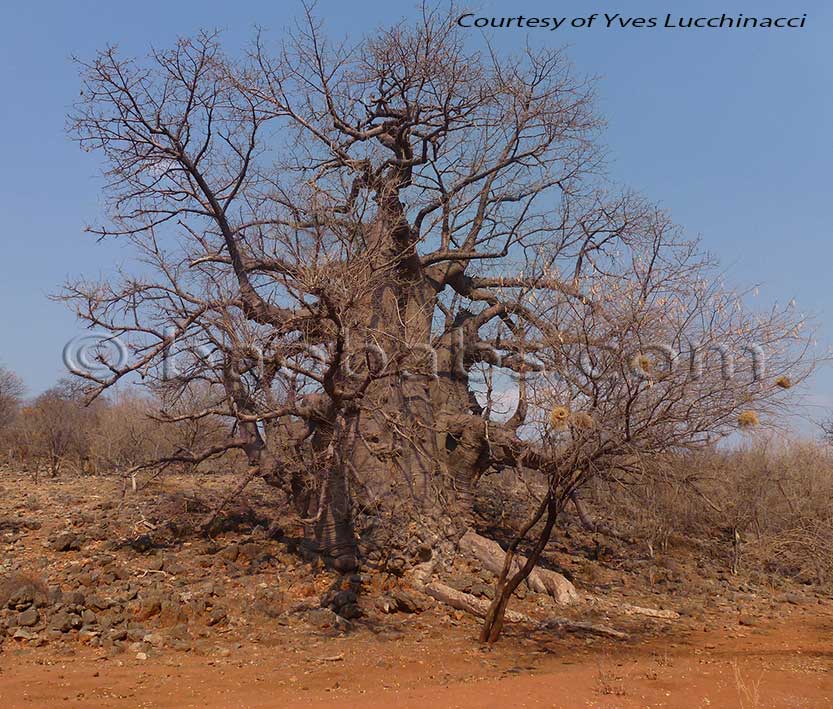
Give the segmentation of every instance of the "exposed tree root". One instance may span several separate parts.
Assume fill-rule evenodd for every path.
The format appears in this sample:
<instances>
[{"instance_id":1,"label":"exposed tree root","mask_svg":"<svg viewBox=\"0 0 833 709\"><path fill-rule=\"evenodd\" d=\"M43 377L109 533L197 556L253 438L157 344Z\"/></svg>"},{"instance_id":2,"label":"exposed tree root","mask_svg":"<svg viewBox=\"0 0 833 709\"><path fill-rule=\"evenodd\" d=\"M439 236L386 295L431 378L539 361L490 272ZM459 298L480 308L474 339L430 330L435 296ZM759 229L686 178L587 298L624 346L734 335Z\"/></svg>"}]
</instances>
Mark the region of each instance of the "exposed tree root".
<instances>
[{"instance_id":1,"label":"exposed tree root","mask_svg":"<svg viewBox=\"0 0 833 709\"><path fill-rule=\"evenodd\" d=\"M441 602L454 608L482 618L486 617L490 603L480 599L470 594L459 591L440 582L435 581L428 584L421 589L424 593ZM535 620L524 614L507 609L506 618L513 622L527 622L535 625Z\"/></svg>"},{"instance_id":2,"label":"exposed tree root","mask_svg":"<svg viewBox=\"0 0 833 709\"><path fill-rule=\"evenodd\" d=\"M588 603L599 608L612 611L626 615L640 615L652 618L664 620L673 620L679 618L680 614L672 610L656 609L637 606L617 601L613 601L596 596L588 594L586 598Z\"/></svg>"},{"instance_id":3,"label":"exposed tree root","mask_svg":"<svg viewBox=\"0 0 833 709\"><path fill-rule=\"evenodd\" d=\"M418 565L410 572L410 579L416 589L444 604L480 618L487 618L491 603L464 592L459 591L433 578L433 573L440 561L436 557L431 561ZM518 611L507 609L504 616L509 622L523 623L548 629L557 629L569 632L583 632L616 639L626 639L628 634L605 625L557 617L541 621ZM582 602L582 598L571 583L561 575L545 569L535 569L527 579L527 586L534 591L548 593L559 604ZM505 554L496 542L470 531L460 540L458 550L476 558L489 570L499 574L505 559ZM627 615L639 615L662 620L673 620L680 616L675 611L647 608L608 600L588 593L583 599L591 606ZM526 561L522 556L513 560L513 571Z\"/></svg>"},{"instance_id":4,"label":"exposed tree root","mask_svg":"<svg viewBox=\"0 0 833 709\"><path fill-rule=\"evenodd\" d=\"M549 629L560 629L569 632L584 632L619 639L627 639L627 634L607 626L578 621L574 621L563 618L552 618L541 622L525 614L507 609L505 615L505 619L511 622L520 622ZM429 596L451 607L482 618L486 618L490 603L477 598L472 595L458 591L444 584L435 581L421 589Z\"/></svg>"},{"instance_id":5,"label":"exposed tree root","mask_svg":"<svg viewBox=\"0 0 833 709\"><path fill-rule=\"evenodd\" d=\"M542 628L564 630L568 632L584 632L596 635L618 639L628 639L628 634L605 625L591 623L580 621L574 621L562 618L553 618L547 620L540 624Z\"/></svg>"},{"instance_id":6,"label":"exposed tree root","mask_svg":"<svg viewBox=\"0 0 833 709\"><path fill-rule=\"evenodd\" d=\"M572 583L559 573L539 568L532 571L525 581L529 589L535 592L548 594L560 605L566 605L580 601L580 597ZM502 548L494 541L470 531L461 538L459 546L460 550L477 558L485 568L494 573L499 575L503 567L506 555ZM510 575L516 573L527 561L525 557L517 555L513 559Z\"/></svg>"}]
</instances>

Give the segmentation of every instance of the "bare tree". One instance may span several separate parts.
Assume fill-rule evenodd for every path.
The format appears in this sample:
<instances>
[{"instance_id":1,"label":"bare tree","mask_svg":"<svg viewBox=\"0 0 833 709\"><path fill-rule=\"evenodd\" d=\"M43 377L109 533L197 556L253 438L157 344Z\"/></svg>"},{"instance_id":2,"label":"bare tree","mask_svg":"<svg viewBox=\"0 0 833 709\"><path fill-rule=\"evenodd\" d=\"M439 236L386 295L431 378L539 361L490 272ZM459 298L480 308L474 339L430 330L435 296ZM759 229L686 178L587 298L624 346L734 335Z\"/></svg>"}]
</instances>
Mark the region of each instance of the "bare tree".
<instances>
[{"instance_id":1,"label":"bare tree","mask_svg":"<svg viewBox=\"0 0 833 709\"><path fill-rule=\"evenodd\" d=\"M216 415L230 421L230 434L223 443L168 456L160 462L199 462L239 448L250 465L239 486L258 476L288 491L311 546L341 570L352 570L370 547L384 545L415 561L419 550L434 549L433 565L447 556L472 522L472 491L484 473L498 469L535 469L547 475L548 489L526 532L545 519L528 564L510 577L511 552L483 635L496 639L510 591L530 573L566 500L592 475L636 464L657 452L713 439L735 429L742 410L777 406L784 391L744 369L727 387L724 366L698 362L699 347L762 347L772 372L789 372L796 384L808 374L794 313L775 311L757 322L741 306L741 298L720 287L694 245L682 241L667 217L638 196L605 188L590 83L574 74L561 52L549 50L508 57L465 50L449 16L426 11L418 21L383 29L351 49L332 42L309 14L277 48L259 35L242 62L223 55L217 35L203 34L140 62L123 59L111 47L83 66L83 92L72 125L83 146L105 155L111 224L93 232L130 243L145 264L140 277L123 274L121 282L72 282L64 294L84 320L130 342L133 360L102 375L86 374L102 391L134 372L155 387L205 382L213 396L202 411L162 412L170 423ZM666 371L645 346L691 355L696 366ZM510 412L500 405L515 392L518 401Z\"/></svg>"},{"instance_id":2,"label":"bare tree","mask_svg":"<svg viewBox=\"0 0 833 709\"><path fill-rule=\"evenodd\" d=\"M15 418L19 410L25 390L23 383L17 375L10 370L0 366L0 429L6 428Z\"/></svg>"},{"instance_id":3,"label":"bare tree","mask_svg":"<svg viewBox=\"0 0 833 709\"><path fill-rule=\"evenodd\" d=\"M22 409L15 426L15 436L21 441L25 451L24 457L35 463L36 477L38 464L45 461L52 477L57 477L65 463L70 460L80 465L89 455L90 444L101 405L86 406L85 401L86 388L76 380L64 379L53 387L38 396L28 405Z\"/></svg>"},{"instance_id":4,"label":"bare tree","mask_svg":"<svg viewBox=\"0 0 833 709\"><path fill-rule=\"evenodd\" d=\"M25 390L23 383L15 373L4 367L0 366L0 446L3 450L3 455L10 459L14 458L16 447L12 431L13 425L17 418L21 407Z\"/></svg>"},{"instance_id":5,"label":"bare tree","mask_svg":"<svg viewBox=\"0 0 833 709\"><path fill-rule=\"evenodd\" d=\"M822 437L825 442L829 444L833 444L833 418L825 420L820 426L822 431Z\"/></svg>"}]
</instances>

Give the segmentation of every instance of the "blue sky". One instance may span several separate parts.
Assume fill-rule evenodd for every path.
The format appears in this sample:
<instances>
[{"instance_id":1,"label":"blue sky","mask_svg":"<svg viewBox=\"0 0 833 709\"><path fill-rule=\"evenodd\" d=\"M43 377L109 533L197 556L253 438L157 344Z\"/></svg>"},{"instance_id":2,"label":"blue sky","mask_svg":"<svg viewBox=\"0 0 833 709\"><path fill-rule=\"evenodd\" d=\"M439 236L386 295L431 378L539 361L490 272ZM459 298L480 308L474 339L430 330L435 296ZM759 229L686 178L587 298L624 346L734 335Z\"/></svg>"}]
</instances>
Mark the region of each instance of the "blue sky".
<instances>
[{"instance_id":1,"label":"blue sky","mask_svg":"<svg viewBox=\"0 0 833 709\"><path fill-rule=\"evenodd\" d=\"M493 30L486 33L499 49L511 50L525 43L565 45L579 72L598 76L598 109L609 123L605 135L612 177L660 203L726 267L730 278L740 284L760 284L760 305L795 298L801 310L818 316L820 347L833 342L833 297L829 286L833 251L830 216L833 156L833 4L818 2L698 2L696 11L679 9L682 3L621 0L617 3L531 2L483 2L469 6L482 16L575 16L606 12L635 16L721 15L776 16L809 14L805 29L605 29L603 22L590 29ZM107 43L118 44L125 54L144 54L150 46L166 47L178 36L204 28L223 28L230 48L242 47L258 24L277 38L301 5L292 1L261 0L118 3L77 0L70 2L6 2L0 14L5 30L0 55L3 95L0 118L4 163L0 176L0 204L4 218L0 264L0 361L18 372L35 394L63 374L62 345L80 331L70 312L47 298L68 276L104 274L127 257L116 244L98 244L82 227L102 217L97 158L83 153L65 136L65 116L80 88L71 56L89 57ZM331 30L355 37L416 12L412 3L319 0L317 11ZM833 372L823 370L808 393L811 402L833 408ZM482 41L479 31L463 30L474 45Z\"/></svg>"}]
</instances>

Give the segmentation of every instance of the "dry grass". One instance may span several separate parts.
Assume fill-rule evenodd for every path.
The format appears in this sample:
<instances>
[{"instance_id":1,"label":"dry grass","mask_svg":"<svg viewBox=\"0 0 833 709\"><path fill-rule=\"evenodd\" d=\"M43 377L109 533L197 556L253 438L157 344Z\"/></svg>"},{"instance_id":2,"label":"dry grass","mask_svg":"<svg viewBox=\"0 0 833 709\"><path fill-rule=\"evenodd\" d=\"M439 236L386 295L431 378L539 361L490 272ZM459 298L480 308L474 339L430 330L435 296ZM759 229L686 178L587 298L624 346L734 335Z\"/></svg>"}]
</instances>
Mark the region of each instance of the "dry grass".
<instances>
[{"instance_id":1,"label":"dry grass","mask_svg":"<svg viewBox=\"0 0 833 709\"><path fill-rule=\"evenodd\" d=\"M763 676L763 671L754 681L744 677L737 660L733 660L732 667L739 703L740 709L756 709L761 706L760 687Z\"/></svg>"},{"instance_id":2,"label":"dry grass","mask_svg":"<svg viewBox=\"0 0 833 709\"><path fill-rule=\"evenodd\" d=\"M654 470L626 480L596 481L589 496L595 509L635 538L644 540L653 554L665 551L670 543L692 543L707 551L728 568L765 575L773 574L804 583L833 587L833 459L830 448L814 443L788 443L777 447L759 443L731 452L708 452L665 461Z\"/></svg>"}]
</instances>

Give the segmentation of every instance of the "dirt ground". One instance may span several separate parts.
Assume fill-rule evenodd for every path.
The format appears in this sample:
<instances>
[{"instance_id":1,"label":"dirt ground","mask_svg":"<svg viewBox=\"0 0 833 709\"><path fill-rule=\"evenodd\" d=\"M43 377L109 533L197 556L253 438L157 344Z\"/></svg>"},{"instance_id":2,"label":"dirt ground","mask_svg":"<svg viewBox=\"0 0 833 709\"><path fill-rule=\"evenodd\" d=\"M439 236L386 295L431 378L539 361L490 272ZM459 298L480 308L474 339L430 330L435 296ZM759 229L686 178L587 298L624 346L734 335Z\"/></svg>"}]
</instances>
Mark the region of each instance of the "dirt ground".
<instances>
[{"instance_id":1,"label":"dirt ground","mask_svg":"<svg viewBox=\"0 0 833 709\"><path fill-rule=\"evenodd\" d=\"M280 647L235 649L229 657L201 657L185 654L162 655L146 661L107 658L105 654L87 649L68 654L20 649L3 655L0 676L0 698L5 706L47 707L65 704L95 707L278 707L311 706L374 707L833 707L833 654L830 639L833 623L829 605L800 613L788 622L755 629L744 637L728 638L723 634L699 633L689 637L624 646L549 643L512 637L494 649L479 648L465 631L386 641L364 637L344 637L311 643L304 653Z\"/></svg>"},{"instance_id":2,"label":"dirt ground","mask_svg":"<svg viewBox=\"0 0 833 709\"><path fill-rule=\"evenodd\" d=\"M276 533L267 513L278 505L270 490L254 486L207 540L192 530L228 482L213 476L175 476L126 494L116 478L69 477L36 485L23 473L0 469L0 704L4 707L288 707L292 706L389 707L833 707L833 603L825 593L810 587L730 575L682 544L661 558L637 548L598 548L574 533L555 540L547 556L554 567L570 575L583 599L572 608L553 608L550 600L528 592L512 606L540 620L555 616L601 624L628 633L622 640L590 633L511 625L500 643L488 648L477 644L478 619L414 595L395 574L364 575L348 621L321 606L321 598L341 581L329 572L295 554L290 528ZM445 581L471 593L488 593L489 574L463 563ZM626 612L627 604L677 611L674 619L638 617ZM383 601L399 594L409 602L394 612Z\"/></svg>"}]
</instances>

